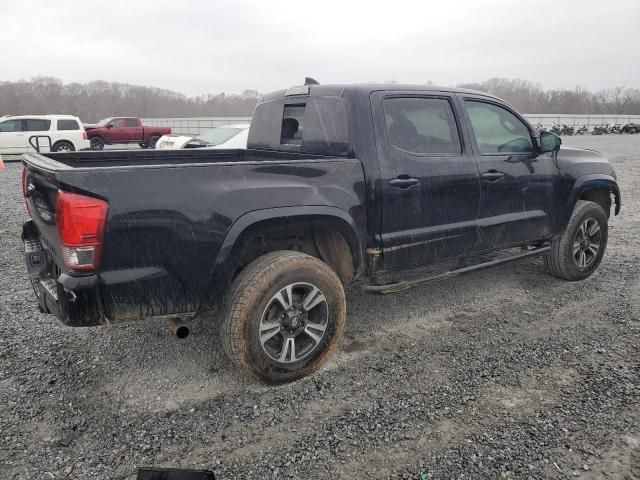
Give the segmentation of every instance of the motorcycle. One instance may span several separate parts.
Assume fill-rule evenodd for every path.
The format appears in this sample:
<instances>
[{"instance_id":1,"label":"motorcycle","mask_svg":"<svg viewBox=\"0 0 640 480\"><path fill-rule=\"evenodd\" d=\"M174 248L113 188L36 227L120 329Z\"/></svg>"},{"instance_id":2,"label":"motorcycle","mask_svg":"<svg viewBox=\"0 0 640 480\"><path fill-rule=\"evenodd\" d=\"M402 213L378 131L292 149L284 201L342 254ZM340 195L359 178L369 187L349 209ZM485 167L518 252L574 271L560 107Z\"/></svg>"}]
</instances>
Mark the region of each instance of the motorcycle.
<instances>
[{"instance_id":1,"label":"motorcycle","mask_svg":"<svg viewBox=\"0 0 640 480\"><path fill-rule=\"evenodd\" d=\"M577 129L575 133L575 135L583 135L588 133L589 131L587 126L585 125L583 125Z\"/></svg>"},{"instance_id":2,"label":"motorcycle","mask_svg":"<svg viewBox=\"0 0 640 480\"><path fill-rule=\"evenodd\" d=\"M563 124L560 133L560 135L563 135L570 136L574 134L574 127Z\"/></svg>"}]
</instances>

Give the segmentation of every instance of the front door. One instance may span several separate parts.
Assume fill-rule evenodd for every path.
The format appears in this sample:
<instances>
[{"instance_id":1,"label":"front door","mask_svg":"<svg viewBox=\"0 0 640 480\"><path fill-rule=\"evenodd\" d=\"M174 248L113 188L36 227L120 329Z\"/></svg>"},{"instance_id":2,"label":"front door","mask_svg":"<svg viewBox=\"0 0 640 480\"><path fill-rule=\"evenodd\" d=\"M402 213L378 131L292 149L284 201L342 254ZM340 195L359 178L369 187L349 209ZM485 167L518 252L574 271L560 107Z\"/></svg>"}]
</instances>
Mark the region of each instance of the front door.
<instances>
[{"instance_id":1,"label":"front door","mask_svg":"<svg viewBox=\"0 0 640 480\"><path fill-rule=\"evenodd\" d=\"M478 220L479 236L473 251L480 251L524 243L549 237L552 232L549 212L553 211L553 197L558 171L551 155L537 155L531 127L505 105L495 101L480 97L462 96L462 100L470 128L480 174L481 198Z\"/></svg>"},{"instance_id":2,"label":"front door","mask_svg":"<svg viewBox=\"0 0 640 480\"><path fill-rule=\"evenodd\" d=\"M111 143L128 143L130 140L130 136L125 125L125 119L121 118L115 118L111 123L112 127L108 129L108 141Z\"/></svg>"},{"instance_id":3,"label":"front door","mask_svg":"<svg viewBox=\"0 0 640 480\"><path fill-rule=\"evenodd\" d=\"M469 139L460 126L462 114L450 95L412 92L376 92L371 96L381 178L381 237L383 248L383 268L388 269L408 267L463 254L471 249L477 238L476 220L480 196L477 166L469 145Z\"/></svg>"}]
</instances>

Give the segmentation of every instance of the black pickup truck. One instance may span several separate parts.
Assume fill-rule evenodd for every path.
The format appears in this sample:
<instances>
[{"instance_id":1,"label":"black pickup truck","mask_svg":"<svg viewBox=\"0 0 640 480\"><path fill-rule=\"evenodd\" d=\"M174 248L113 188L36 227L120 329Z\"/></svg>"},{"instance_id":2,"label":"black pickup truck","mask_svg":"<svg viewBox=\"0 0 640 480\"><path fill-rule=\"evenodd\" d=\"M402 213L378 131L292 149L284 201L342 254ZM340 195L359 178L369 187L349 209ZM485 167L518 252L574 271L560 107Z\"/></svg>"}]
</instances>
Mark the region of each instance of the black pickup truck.
<instances>
[{"instance_id":1,"label":"black pickup truck","mask_svg":"<svg viewBox=\"0 0 640 480\"><path fill-rule=\"evenodd\" d=\"M598 267L606 248L610 208L620 211L620 193L612 166L598 152L561 147L559 136L538 132L509 105L495 97L476 91L396 85L304 85L266 95L256 107L246 150L121 151L25 154L23 186L30 217L23 229L27 268L42 311L52 313L69 326L90 326L163 316L181 327L197 316L219 318L223 346L232 359L254 377L271 383L297 379L318 369L336 348L346 320L345 284L359 283L369 292L387 293L499 263L541 254L551 274L569 280L585 279Z\"/></svg>"}]
</instances>

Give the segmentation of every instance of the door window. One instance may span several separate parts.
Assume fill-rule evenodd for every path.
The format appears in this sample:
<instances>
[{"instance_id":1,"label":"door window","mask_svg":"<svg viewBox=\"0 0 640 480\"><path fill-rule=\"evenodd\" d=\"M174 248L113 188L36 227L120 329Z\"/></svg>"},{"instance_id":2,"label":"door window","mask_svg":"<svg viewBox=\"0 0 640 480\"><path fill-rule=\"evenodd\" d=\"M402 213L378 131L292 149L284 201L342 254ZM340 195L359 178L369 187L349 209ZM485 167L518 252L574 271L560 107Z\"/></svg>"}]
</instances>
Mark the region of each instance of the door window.
<instances>
[{"instance_id":1,"label":"door window","mask_svg":"<svg viewBox=\"0 0 640 480\"><path fill-rule=\"evenodd\" d=\"M396 148L415 154L448 155L461 153L461 144L457 126L452 108L448 100L440 98L415 98L386 98L383 105L387 130L390 143Z\"/></svg>"},{"instance_id":2,"label":"door window","mask_svg":"<svg viewBox=\"0 0 640 480\"><path fill-rule=\"evenodd\" d=\"M29 132L38 131L48 131L51 124L51 120L39 119L27 119L23 122L25 122L25 131L31 131Z\"/></svg>"},{"instance_id":3,"label":"door window","mask_svg":"<svg viewBox=\"0 0 640 480\"><path fill-rule=\"evenodd\" d=\"M123 119L116 119L112 121L112 126L115 128L121 128L124 126L124 122Z\"/></svg>"},{"instance_id":4,"label":"door window","mask_svg":"<svg viewBox=\"0 0 640 480\"><path fill-rule=\"evenodd\" d=\"M530 131L524 123L512 113L506 109L496 105L478 101L466 100L465 104L480 153L484 155L514 153L533 153L533 146Z\"/></svg>"},{"instance_id":5,"label":"door window","mask_svg":"<svg viewBox=\"0 0 640 480\"><path fill-rule=\"evenodd\" d=\"M126 119L125 123L126 127L137 127L138 125L138 123L136 119Z\"/></svg>"},{"instance_id":6,"label":"door window","mask_svg":"<svg viewBox=\"0 0 640 480\"><path fill-rule=\"evenodd\" d=\"M22 120L7 120L5 121L0 123L0 132L19 132L23 131Z\"/></svg>"}]
</instances>

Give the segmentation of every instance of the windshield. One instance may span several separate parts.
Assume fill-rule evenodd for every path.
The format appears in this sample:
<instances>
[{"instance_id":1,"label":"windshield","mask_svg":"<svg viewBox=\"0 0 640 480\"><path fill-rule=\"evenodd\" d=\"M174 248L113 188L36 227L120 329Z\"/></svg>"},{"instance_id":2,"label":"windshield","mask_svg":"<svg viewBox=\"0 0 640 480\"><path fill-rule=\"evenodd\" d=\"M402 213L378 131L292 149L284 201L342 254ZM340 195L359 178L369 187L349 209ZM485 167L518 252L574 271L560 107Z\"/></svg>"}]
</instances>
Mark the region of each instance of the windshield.
<instances>
[{"instance_id":1,"label":"windshield","mask_svg":"<svg viewBox=\"0 0 640 480\"><path fill-rule=\"evenodd\" d=\"M218 145L230 139L239 133L243 129L236 128L220 127L209 130L202 134L196 137L210 145Z\"/></svg>"},{"instance_id":2,"label":"windshield","mask_svg":"<svg viewBox=\"0 0 640 480\"><path fill-rule=\"evenodd\" d=\"M105 126L110 123L113 119L114 118L110 117L99 121L96 125Z\"/></svg>"}]
</instances>

